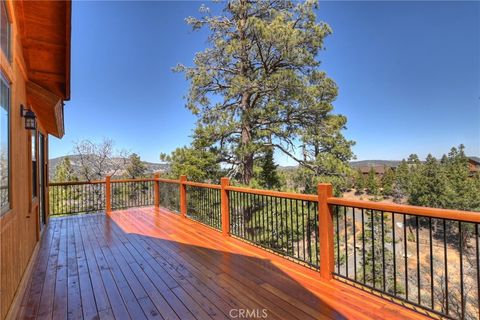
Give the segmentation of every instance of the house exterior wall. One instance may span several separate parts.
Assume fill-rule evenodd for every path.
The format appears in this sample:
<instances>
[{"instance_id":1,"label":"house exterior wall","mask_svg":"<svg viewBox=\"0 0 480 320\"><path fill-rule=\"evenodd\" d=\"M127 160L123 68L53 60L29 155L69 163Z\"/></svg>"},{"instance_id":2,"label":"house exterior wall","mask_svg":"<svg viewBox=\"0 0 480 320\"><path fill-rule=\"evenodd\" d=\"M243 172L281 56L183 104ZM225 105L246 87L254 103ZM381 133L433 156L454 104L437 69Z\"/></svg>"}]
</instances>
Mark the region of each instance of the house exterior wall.
<instances>
[{"instance_id":1,"label":"house exterior wall","mask_svg":"<svg viewBox=\"0 0 480 320\"><path fill-rule=\"evenodd\" d=\"M474 174L478 172L480 172L480 163L476 163L478 162L471 160L473 159L469 159L469 163L468 164L470 173Z\"/></svg>"},{"instance_id":2,"label":"house exterior wall","mask_svg":"<svg viewBox=\"0 0 480 320\"><path fill-rule=\"evenodd\" d=\"M46 120L38 116L40 112L27 96L27 85L29 78L28 70L23 52L18 21L21 16L17 11L13 1L6 2L11 25L11 59L7 58L0 49L0 71L10 86L10 126L9 131L10 145L9 158L10 176L10 208L0 214L0 319L13 318L15 313L14 309L18 308L21 296L29 276L29 271L40 237L39 201L38 197L39 191L38 167L37 171L37 197L33 198L32 193L32 182L33 174L31 158L32 154L32 131L25 129L24 119L20 113L20 104L34 111L37 115L37 136L40 132L45 138L45 165L48 166L48 133L44 125ZM46 176L48 180L48 168L45 167ZM48 197L46 197L46 208L48 208ZM37 154L39 144L37 138Z\"/></svg>"}]
</instances>

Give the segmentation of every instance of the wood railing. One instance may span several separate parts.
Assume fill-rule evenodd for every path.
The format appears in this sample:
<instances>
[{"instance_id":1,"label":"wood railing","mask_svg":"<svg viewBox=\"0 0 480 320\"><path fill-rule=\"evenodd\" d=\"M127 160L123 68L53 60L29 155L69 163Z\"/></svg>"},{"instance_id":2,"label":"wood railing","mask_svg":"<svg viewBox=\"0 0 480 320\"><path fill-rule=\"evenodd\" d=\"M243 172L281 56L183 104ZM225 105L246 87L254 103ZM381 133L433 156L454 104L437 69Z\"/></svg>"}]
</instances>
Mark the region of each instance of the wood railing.
<instances>
[{"instance_id":1,"label":"wood railing","mask_svg":"<svg viewBox=\"0 0 480 320\"><path fill-rule=\"evenodd\" d=\"M480 213L419 207L376 202L351 200L333 197L331 184L319 184L317 194L303 194L246 188L230 185L229 178L222 178L219 185L188 181L186 176L182 176L177 180L156 177L145 179L112 180L109 176L105 181L61 183L50 184L50 209L56 213L69 214L84 211L112 210L131 207L146 206L163 207L182 216L199 222L222 232L224 236L238 238L317 270L323 279L344 282L408 305L420 307L424 310L444 317L468 319L479 319L480 293L479 227ZM88 185L96 186L96 197L88 196ZM91 200L100 196L103 200L100 204ZM82 196L89 205L79 205ZM59 203L70 204L62 207ZM57 200L59 193L63 198ZM56 208L63 208L59 213Z\"/></svg>"}]
</instances>

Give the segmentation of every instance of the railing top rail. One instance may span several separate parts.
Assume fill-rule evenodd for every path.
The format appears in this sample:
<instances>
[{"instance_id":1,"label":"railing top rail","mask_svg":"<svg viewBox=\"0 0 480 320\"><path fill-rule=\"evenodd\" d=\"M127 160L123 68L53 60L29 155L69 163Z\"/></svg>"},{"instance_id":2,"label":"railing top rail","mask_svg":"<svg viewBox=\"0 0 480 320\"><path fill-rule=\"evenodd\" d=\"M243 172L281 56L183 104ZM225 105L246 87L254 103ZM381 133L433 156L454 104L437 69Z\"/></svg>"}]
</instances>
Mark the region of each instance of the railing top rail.
<instances>
[{"instance_id":1,"label":"railing top rail","mask_svg":"<svg viewBox=\"0 0 480 320\"><path fill-rule=\"evenodd\" d=\"M77 185L96 184L105 184L105 181L103 180L97 180L93 181L77 181L59 182L51 182L50 181L49 186L60 186Z\"/></svg>"},{"instance_id":2,"label":"railing top rail","mask_svg":"<svg viewBox=\"0 0 480 320\"><path fill-rule=\"evenodd\" d=\"M221 186L219 185L204 183L190 181L186 181L181 183L188 186L200 187L204 188L217 189L221 189Z\"/></svg>"},{"instance_id":3,"label":"railing top rail","mask_svg":"<svg viewBox=\"0 0 480 320\"><path fill-rule=\"evenodd\" d=\"M288 192L284 192L268 190L256 189L240 187L231 186L227 186L225 189L229 191L233 191L240 192L255 194L270 196L283 198L300 200L309 201L318 201L318 196L311 194L300 194Z\"/></svg>"},{"instance_id":4,"label":"railing top rail","mask_svg":"<svg viewBox=\"0 0 480 320\"><path fill-rule=\"evenodd\" d=\"M332 197L327 199L327 203L333 205L337 205L357 208L362 209L366 209L397 213L443 219L455 220L476 223L480 223L480 212L464 211L458 210L424 207L386 203L367 201L345 199L341 198Z\"/></svg>"},{"instance_id":5,"label":"railing top rail","mask_svg":"<svg viewBox=\"0 0 480 320\"><path fill-rule=\"evenodd\" d=\"M181 183L180 180L167 179L161 178L157 178L159 179L153 179L160 182L171 183L179 184Z\"/></svg>"},{"instance_id":6,"label":"railing top rail","mask_svg":"<svg viewBox=\"0 0 480 320\"><path fill-rule=\"evenodd\" d=\"M113 179L109 181L112 183L118 183L135 182L145 182L154 181L157 179L153 178L141 178L137 179Z\"/></svg>"}]
</instances>

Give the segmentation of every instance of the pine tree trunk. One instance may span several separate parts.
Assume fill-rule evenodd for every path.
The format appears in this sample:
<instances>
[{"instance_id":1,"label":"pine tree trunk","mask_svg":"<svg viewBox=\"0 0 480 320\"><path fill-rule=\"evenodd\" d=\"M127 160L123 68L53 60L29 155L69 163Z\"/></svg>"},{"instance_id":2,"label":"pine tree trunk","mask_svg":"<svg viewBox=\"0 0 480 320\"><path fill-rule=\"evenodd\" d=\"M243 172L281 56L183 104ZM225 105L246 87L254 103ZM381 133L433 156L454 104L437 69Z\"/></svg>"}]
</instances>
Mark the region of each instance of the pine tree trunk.
<instances>
[{"instance_id":1,"label":"pine tree trunk","mask_svg":"<svg viewBox=\"0 0 480 320\"><path fill-rule=\"evenodd\" d=\"M245 149L248 149L251 141L251 127L248 120L248 116L246 116L242 127L241 140L241 144L243 148L245 148L242 152L242 182L246 185L248 185L253 177L254 156L253 152L246 152ZM245 114L248 112L248 104L250 99L250 95L248 93L244 93L242 99L242 106Z\"/></svg>"},{"instance_id":2,"label":"pine tree trunk","mask_svg":"<svg viewBox=\"0 0 480 320\"><path fill-rule=\"evenodd\" d=\"M248 68L249 62L247 49L244 44L246 39L247 6L248 4L246 0L241 0L240 3L242 7L242 10L240 14L240 18L238 27L239 37L242 43L242 50L240 54L240 73L244 78L248 78ZM251 127L248 113L251 106L251 92L246 91L242 93L241 106L243 113L243 118L241 138L241 146L244 148L249 149L249 145L251 141ZM242 152L242 182L247 185L248 185L253 177L254 153L250 151L246 152L245 149Z\"/></svg>"}]
</instances>

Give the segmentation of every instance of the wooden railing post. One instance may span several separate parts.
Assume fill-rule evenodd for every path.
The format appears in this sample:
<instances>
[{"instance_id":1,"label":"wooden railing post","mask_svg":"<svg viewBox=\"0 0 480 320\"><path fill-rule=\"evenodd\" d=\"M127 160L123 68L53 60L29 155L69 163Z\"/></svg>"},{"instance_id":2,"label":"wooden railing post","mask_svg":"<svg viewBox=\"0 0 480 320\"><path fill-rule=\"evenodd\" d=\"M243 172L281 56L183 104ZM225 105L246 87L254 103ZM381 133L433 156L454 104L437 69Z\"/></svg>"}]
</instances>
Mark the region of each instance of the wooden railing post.
<instances>
[{"instance_id":1,"label":"wooden railing post","mask_svg":"<svg viewBox=\"0 0 480 320\"><path fill-rule=\"evenodd\" d=\"M230 234L230 226L229 205L229 193L226 189L226 188L230 183L230 179L226 177L222 177L224 178L221 178L221 214L222 228L222 232L224 236L229 236Z\"/></svg>"},{"instance_id":2,"label":"wooden railing post","mask_svg":"<svg viewBox=\"0 0 480 320\"><path fill-rule=\"evenodd\" d=\"M107 213L111 212L111 176L106 176L105 183L105 203L106 211Z\"/></svg>"},{"instance_id":3,"label":"wooden railing post","mask_svg":"<svg viewBox=\"0 0 480 320\"><path fill-rule=\"evenodd\" d=\"M187 176L185 175L181 175L180 178L180 186L179 184L180 190L180 212L183 217L186 218L187 212L187 198L186 189L186 185L187 184L181 183L187 181Z\"/></svg>"},{"instance_id":4,"label":"wooden railing post","mask_svg":"<svg viewBox=\"0 0 480 320\"><path fill-rule=\"evenodd\" d=\"M155 181L154 182L154 206L157 208L161 207L160 206L160 185L158 179L160 178L160 174L158 173L154 174L154 176Z\"/></svg>"},{"instance_id":5,"label":"wooden railing post","mask_svg":"<svg viewBox=\"0 0 480 320\"><path fill-rule=\"evenodd\" d=\"M323 279L330 280L333 278L332 274L334 270L334 247L333 214L331 207L327 202L327 198L332 197L333 193L333 188L331 184L318 184L318 204L319 234L320 266L320 274Z\"/></svg>"}]
</instances>

